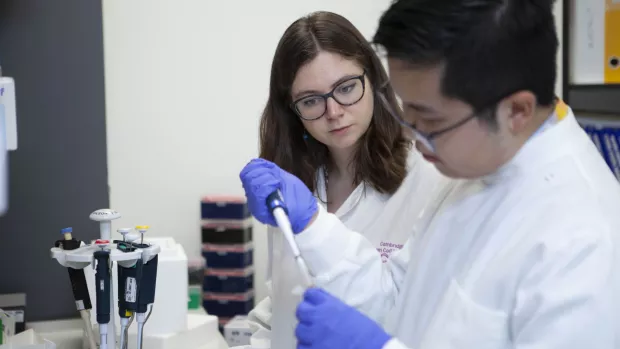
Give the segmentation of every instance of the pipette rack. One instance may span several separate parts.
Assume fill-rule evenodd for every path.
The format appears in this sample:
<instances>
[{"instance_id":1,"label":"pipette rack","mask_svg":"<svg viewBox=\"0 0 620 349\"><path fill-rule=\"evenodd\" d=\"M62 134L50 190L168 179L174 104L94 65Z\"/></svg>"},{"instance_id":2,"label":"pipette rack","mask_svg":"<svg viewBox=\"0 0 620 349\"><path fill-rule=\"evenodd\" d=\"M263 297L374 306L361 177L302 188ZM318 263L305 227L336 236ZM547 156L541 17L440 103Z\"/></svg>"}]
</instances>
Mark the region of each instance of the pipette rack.
<instances>
[{"instance_id":1,"label":"pipette rack","mask_svg":"<svg viewBox=\"0 0 620 349\"><path fill-rule=\"evenodd\" d=\"M94 212L90 215L90 219L100 223L100 231L101 239L94 241L88 245L83 243L79 248L72 250L64 250L58 247L51 248L51 257L57 260L59 264L65 267L76 269L83 269L89 266L95 267L95 260L93 254L103 248L110 252L110 268L114 268L114 262L126 268L132 267L141 259L145 264L159 254L161 250L160 245L150 245L144 248L139 248L134 251L128 252L124 252L117 248L118 246L111 238L111 221L121 217L117 211L110 209L101 209ZM115 349L119 343L117 343L116 336L115 319L118 315L116 310L117 302L114 298L114 292L110 292L110 321L108 324L107 342L110 349ZM126 242L133 242L140 237L132 236L128 239L125 235L122 239L127 239ZM110 273L110 287L113 291L116 286L112 277L112 273Z\"/></svg>"}]
</instances>

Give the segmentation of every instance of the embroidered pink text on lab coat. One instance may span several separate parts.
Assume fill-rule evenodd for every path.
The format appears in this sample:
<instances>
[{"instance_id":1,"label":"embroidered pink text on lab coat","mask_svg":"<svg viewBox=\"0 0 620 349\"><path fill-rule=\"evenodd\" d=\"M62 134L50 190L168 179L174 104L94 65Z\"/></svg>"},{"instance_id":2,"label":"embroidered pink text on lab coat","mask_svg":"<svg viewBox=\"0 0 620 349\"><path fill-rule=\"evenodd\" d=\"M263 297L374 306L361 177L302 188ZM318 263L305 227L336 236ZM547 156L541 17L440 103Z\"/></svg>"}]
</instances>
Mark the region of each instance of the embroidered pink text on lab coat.
<instances>
[{"instance_id":1,"label":"embroidered pink text on lab coat","mask_svg":"<svg viewBox=\"0 0 620 349\"><path fill-rule=\"evenodd\" d=\"M386 263L390 257L393 252L402 249L403 245L404 244L394 244L396 243L382 241L377 249L381 256L383 263Z\"/></svg>"}]
</instances>

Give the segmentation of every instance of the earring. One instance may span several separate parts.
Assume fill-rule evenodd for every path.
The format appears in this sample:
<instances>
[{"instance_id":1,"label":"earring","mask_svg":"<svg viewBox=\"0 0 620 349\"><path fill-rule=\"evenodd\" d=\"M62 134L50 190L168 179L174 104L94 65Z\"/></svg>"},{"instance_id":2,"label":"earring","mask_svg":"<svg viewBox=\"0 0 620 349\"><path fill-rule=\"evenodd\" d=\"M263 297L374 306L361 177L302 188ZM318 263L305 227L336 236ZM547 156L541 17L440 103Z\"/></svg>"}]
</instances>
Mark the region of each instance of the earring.
<instances>
[{"instance_id":1,"label":"earring","mask_svg":"<svg viewBox=\"0 0 620 349\"><path fill-rule=\"evenodd\" d=\"M304 131L303 136L302 136L304 140L307 140L308 138L308 133L307 135L306 131Z\"/></svg>"}]
</instances>

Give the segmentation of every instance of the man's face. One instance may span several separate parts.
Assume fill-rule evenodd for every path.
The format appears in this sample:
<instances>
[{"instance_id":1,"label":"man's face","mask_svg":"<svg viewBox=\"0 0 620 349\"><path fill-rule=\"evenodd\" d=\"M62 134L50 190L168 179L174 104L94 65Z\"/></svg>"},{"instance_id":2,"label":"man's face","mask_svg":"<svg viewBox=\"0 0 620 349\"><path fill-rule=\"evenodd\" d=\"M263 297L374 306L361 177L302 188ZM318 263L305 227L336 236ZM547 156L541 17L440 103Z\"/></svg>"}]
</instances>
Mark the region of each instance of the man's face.
<instances>
[{"instance_id":1,"label":"man's face","mask_svg":"<svg viewBox=\"0 0 620 349\"><path fill-rule=\"evenodd\" d=\"M504 141L506 134L505 127L500 123L497 130L477 118L471 118L463 124L432 139L435 152L416 141L416 147L428 161L432 162L440 172L447 176L455 178L476 178L492 173L503 163L503 155L508 145ZM471 106L461 101L443 96L440 90L442 71L441 67L425 68L415 68L403 61L396 59L389 59L388 63L391 80L396 92L403 101L404 118L408 123L413 124L418 131L427 134L442 130L454 125L472 116L473 112Z\"/></svg>"}]
</instances>

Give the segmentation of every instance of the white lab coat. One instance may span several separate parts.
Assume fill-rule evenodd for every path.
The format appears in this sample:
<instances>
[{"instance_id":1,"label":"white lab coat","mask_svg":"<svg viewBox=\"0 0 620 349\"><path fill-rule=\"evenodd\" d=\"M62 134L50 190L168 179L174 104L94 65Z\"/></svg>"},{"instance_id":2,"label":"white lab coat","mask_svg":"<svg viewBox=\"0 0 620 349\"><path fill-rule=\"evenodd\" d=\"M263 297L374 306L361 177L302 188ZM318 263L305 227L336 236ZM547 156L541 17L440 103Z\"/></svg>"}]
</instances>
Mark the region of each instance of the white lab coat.
<instances>
[{"instance_id":1,"label":"white lab coat","mask_svg":"<svg viewBox=\"0 0 620 349\"><path fill-rule=\"evenodd\" d=\"M372 248L372 254L377 257L379 262L386 262L392 253L401 249L410 235L411 231L435 188L447 185L452 182L442 175L413 148L408 159L408 174L401 186L393 195L380 194L369 186L359 185L332 217L346 226L363 234ZM271 279L268 283L269 296L258 304L249 314L249 320L253 333L251 340L253 348L291 349L297 347L294 332L297 322L295 311L301 299L303 280L299 274L287 242L277 228L268 228ZM323 171L319 171L317 190L320 194L320 198L326 199ZM365 295L360 294L352 301L363 303L368 301ZM339 250L346 247L339 245Z\"/></svg>"},{"instance_id":2,"label":"white lab coat","mask_svg":"<svg viewBox=\"0 0 620 349\"><path fill-rule=\"evenodd\" d=\"M620 186L588 136L580 127L570 111L565 118L529 140L515 157L494 174L475 180L461 180L435 207L429 206L426 221L417 227L416 243L407 245L384 265L374 252L374 245L362 236L350 230L332 215L321 209L314 224L295 237L309 266L318 276L316 282L347 302L365 302L356 305L376 320L385 318L385 329L394 337L383 349L605 349L620 348L619 329L620 262L618 256L620 229Z\"/></svg>"}]
</instances>

